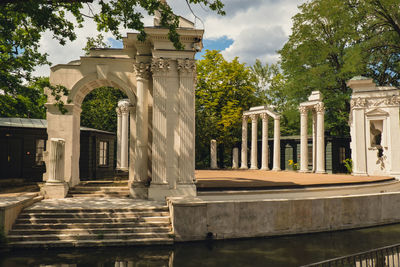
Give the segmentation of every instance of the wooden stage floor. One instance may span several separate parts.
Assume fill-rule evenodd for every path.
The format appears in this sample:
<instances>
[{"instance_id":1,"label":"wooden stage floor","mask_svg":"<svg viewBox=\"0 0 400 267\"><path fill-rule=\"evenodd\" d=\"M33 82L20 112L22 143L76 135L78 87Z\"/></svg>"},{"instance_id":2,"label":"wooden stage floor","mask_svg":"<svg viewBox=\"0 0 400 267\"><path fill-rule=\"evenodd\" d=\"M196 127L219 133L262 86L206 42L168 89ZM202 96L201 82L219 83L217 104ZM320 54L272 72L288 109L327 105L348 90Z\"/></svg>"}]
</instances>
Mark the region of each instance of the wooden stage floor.
<instances>
[{"instance_id":1,"label":"wooden stage floor","mask_svg":"<svg viewBox=\"0 0 400 267\"><path fill-rule=\"evenodd\" d=\"M267 189L279 189L302 188L325 186L333 186L352 185L373 183L377 183L394 180L392 177L376 176L355 176L344 174L326 174L302 173L291 171L281 171L277 172L273 171L249 170L196 170L195 175L197 182L197 188L199 191L216 190L230 190Z\"/></svg>"}]
</instances>

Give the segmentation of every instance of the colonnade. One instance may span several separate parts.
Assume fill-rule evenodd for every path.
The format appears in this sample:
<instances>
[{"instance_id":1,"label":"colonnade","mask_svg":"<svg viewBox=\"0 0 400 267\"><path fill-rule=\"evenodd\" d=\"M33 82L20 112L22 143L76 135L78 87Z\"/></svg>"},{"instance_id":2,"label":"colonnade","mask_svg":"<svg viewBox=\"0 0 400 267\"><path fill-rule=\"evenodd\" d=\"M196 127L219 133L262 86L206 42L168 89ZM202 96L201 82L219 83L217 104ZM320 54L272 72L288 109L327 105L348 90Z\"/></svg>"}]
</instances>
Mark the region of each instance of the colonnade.
<instances>
[{"instance_id":1,"label":"colonnade","mask_svg":"<svg viewBox=\"0 0 400 267\"><path fill-rule=\"evenodd\" d=\"M309 101L301 103L299 108L300 114L300 121L301 125L300 134L300 172L309 172L308 167L308 161L309 163L308 154L308 112L311 111L312 113L313 124L312 129L313 150L312 151L313 165L312 172L321 173L325 173L325 152L324 119L324 113L325 111L324 104L322 101L322 96L319 91L313 91L308 99Z\"/></svg>"},{"instance_id":2,"label":"colonnade","mask_svg":"<svg viewBox=\"0 0 400 267\"><path fill-rule=\"evenodd\" d=\"M121 99L118 103L116 110L117 114L117 163L116 170L128 171L128 149L129 145L128 144L129 140L128 135L129 137L129 115L130 111L134 108L130 103L129 99Z\"/></svg>"},{"instance_id":3,"label":"colonnade","mask_svg":"<svg viewBox=\"0 0 400 267\"><path fill-rule=\"evenodd\" d=\"M242 140L241 163L241 169L248 169L247 149L247 140L248 136L247 129L248 120L250 117L252 126L251 133L251 150L250 169L258 169L257 150L257 130L258 118L261 117L262 121L262 147L261 170L268 170L268 118L271 117L274 119L274 138L273 161L273 169L271 170L277 171L281 170L280 167L280 115L274 112L266 106L251 107L250 110L243 113L242 130Z\"/></svg>"}]
</instances>

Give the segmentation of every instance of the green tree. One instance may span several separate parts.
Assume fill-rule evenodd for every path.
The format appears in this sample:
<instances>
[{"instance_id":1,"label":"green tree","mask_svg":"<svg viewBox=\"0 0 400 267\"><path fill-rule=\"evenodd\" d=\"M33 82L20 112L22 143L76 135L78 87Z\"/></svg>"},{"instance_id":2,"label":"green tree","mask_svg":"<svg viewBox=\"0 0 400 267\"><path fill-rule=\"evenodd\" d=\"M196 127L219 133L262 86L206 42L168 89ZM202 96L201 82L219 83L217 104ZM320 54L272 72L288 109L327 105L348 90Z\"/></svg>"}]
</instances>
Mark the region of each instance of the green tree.
<instances>
[{"instance_id":1,"label":"green tree","mask_svg":"<svg viewBox=\"0 0 400 267\"><path fill-rule=\"evenodd\" d=\"M400 3L396 0L314 0L299 6L300 12L293 17L293 29L288 41L280 51L281 57L281 65L286 81L286 94L293 107L305 100L312 90L319 90L323 93L326 106L326 128L332 135L344 135L350 133L347 123L350 109L349 102L351 91L346 85L347 81L357 75L373 77L380 85L386 84L397 85L399 81L399 73L400 37L398 29L400 24Z\"/></svg>"},{"instance_id":2,"label":"green tree","mask_svg":"<svg viewBox=\"0 0 400 267\"><path fill-rule=\"evenodd\" d=\"M11 92L7 91L2 94L0 92L0 117L14 117L29 118L44 119L46 114L46 110L44 106L47 99L46 95L44 93L44 88L49 85L49 81L48 77L39 77L31 81L27 86L19 87Z\"/></svg>"},{"instance_id":3,"label":"green tree","mask_svg":"<svg viewBox=\"0 0 400 267\"><path fill-rule=\"evenodd\" d=\"M4 105L11 106L15 104L12 97L27 89L26 83L32 81L32 73L35 67L39 65L50 64L47 59L47 53L39 53L39 42L44 32L48 31L53 34L53 38L57 40L63 45L68 41L76 40L75 27L83 27L84 19L93 19L97 24L98 31L111 31L117 38L121 37L119 31L120 27L139 31L139 40L145 40L146 36L144 28L142 11L146 12L150 15L160 12L160 26L170 29L168 36L178 50L183 48L176 30L179 21L178 16L173 14L171 8L162 1L156 0L113 0L107 1L101 0L97 1L101 10L97 12L92 7L93 0L61 1L35 0L27 1L3 1L0 5L0 90L10 98L3 98ZM187 3L202 4L223 15L223 5L220 0L188 0ZM88 13L84 13L84 8L89 9Z\"/></svg>"},{"instance_id":4,"label":"green tree","mask_svg":"<svg viewBox=\"0 0 400 267\"><path fill-rule=\"evenodd\" d=\"M197 168L207 168L209 165L209 148L211 139L216 139L219 146L224 147L224 155L230 155L232 147L241 140L241 124L243 111L251 107L260 103L255 95L256 89L254 85L256 81L249 68L239 62L237 58L228 63L218 51L214 50L211 51L207 50L202 59L197 62L196 112L196 160ZM230 161L230 157L226 157L226 164Z\"/></svg>"},{"instance_id":5,"label":"green tree","mask_svg":"<svg viewBox=\"0 0 400 267\"><path fill-rule=\"evenodd\" d=\"M122 99L127 97L123 92L117 89L110 87L101 87L94 90L87 95L82 103L81 124L83 126L97 129L112 132L116 132L117 124L117 115L115 110L117 106L118 100Z\"/></svg>"}]
</instances>

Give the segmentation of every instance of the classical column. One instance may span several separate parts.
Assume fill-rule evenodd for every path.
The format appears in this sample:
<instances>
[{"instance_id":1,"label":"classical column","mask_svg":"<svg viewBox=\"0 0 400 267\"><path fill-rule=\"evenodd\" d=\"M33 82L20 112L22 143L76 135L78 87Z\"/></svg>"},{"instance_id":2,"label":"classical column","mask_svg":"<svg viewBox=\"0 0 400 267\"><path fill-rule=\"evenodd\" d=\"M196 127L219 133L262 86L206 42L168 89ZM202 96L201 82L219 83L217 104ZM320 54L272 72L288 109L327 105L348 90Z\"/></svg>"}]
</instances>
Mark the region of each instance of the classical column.
<instances>
[{"instance_id":1,"label":"classical column","mask_svg":"<svg viewBox=\"0 0 400 267\"><path fill-rule=\"evenodd\" d=\"M139 62L134 64L136 76L137 84L137 92L136 115L136 132L135 165L135 171L136 177L133 178L136 183L146 183L148 180L148 126L149 128L148 121L149 123L148 114L148 91L150 63Z\"/></svg>"},{"instance_id":2,"label":"classical column","mask_svg":"<svg viewBox=\"0 0 400 267\"><path fill-rule=\"evenodd\" d=\"M319 102L315 107L317 115L317 160L316 173L326 173L325 170L325 158L324 127L324 114L325 110L323 102Z\"/></svg>"},{"instance_id":3,"label":"classical column","mask_svg":"<svg viewBox=\"0 0 400 267\"><path fill-rule=\"evenodd\" d=\"M118 102L118 107L120 108L122 116L121 123L121 164L120 169L126 171L128 170L128 135L129 119L129 115L130 103L128 99L123 99Z\"/></svg>"},{"instance_id":4,"label":"classical column","mask_svg":"<svg viewBox=\"0 0 400 267\"><path fill-rule=\"evenodd\" d=\"M232 153L232 169L238 169L239 167L239 152L237 147L234 147Z\"/></svg>"},{"instance_id":5,"label":"classical column","mask_svg":"<svg viewBox=\"0 0 400 267\"><path fill-rule=\"evenodd\" d=\"M301 106L300 105L299 111L300 109L300 114L301 118L300 123L301 123L300 136L300 172L308 172L308 147L307 126L307 111L308 113L307 107Z\"/></svg>"},{"instance_id":6,"label":"classical column","mask_svg":"<svg viewBox=\"0 0 400 267\"><path fill-rule=\"evenodd\" d=\"M257 158L257 127L258 115L254 114L250 115L250 116L252 123L252 130L251 149L251 168L249 169L258 169Z\"/></svg>"},{"instance_id":7,"label":"classical column","mask_svg":"<svg viewBox=\"0 0 400 267\"><path fill-rule=\"evenodd\" d=\"M243 115L242 124L242 138L241 157L241 169L248 169L247 149L247 140L248 136L247 132L248 116Z\"/></svg>"},{"instance_id":8,"label":"classical column","mask_svg":"<svg viewBox=\"0 0 400 267\"><path fill-rule=\"evenodd\" d=\"M117 118L117 162L116 169L120 169L121 167L121 133L122 129L121 128L122 118L122 114L119 107L116 108Z\"/></svg>"},{"instance_id":9,"label":"classical column","mask_svg":"<svg viewBox=\"0 0 400 267\"><path fill-rule=\"evenodd\" d=\"M312 172L314 172L316 171L317 153L317 147L316 143L317 137L317 114L314 109L312 113L312 124L312 160L313 164L312 168Z\"/></svg>"},{"instance_id":10,"label":"classical column","mask_svg":"<svg viewBox=\"0 0 400 267\"><path fill-rule=\"evenodd\" d=\"M196 69L196 64L195 60L186 58L187 59L177 59L177 67L179 74L179 121L179 137L180 145L179 143L178 178L178 186L188 194L190 190L194 194L196 193L195 180L195 110L195 86L197 74Z\"/></svg>"},{"instance_id":11,"label":"classical column","mask_svg":"<svg viewBox=\"0 0 400 267\"><path fill-rule=\"evenodd\" d=\"M51 138L50 141L50 150L48 155L49 163L47 167L48 169L48 178L47 182L64 182L64 174L65 152L65 140L60 138Z\"/></svg>"},{"instance_id":12,"label":"classical column","mask_svg":"<svg viewBox=\"0 0 400 267\"><path fill-rule=\"evenodd\" d=\"M152 116L153 128L152 157L152 176L151 187L163 188L168 189L167 174L167 101L167 78L170 67L170 60L165 58L153 58L151 65L151 70L153 74L153 112ZM151 193L149 190L149 198L152 198ZM155 195L160 191L156 190Z\"/></svg>"},{"instance_id":13,"label":"classical column","mask_svg":"<svg viewBox=\"0 0 400 267\"><path fill-rule=\"evenodd\" d=\"M217 143L215 139L212 139L210 143L210 161L211 169L218 169L217 162Z\"/></svg>"},{"instance_id":14,"label":"classical column","mask_svg":"<svg viewBox=\"0 0 400 267\"><path fill-rule=\"evenodd\" d=\"M262 118L262 155L261 166L261 170L266 170L270 169L268 167L268 114L264 113L259 116Z\"/></svg>"},{"instance_id":15,"label":"classical column","mask_svg":"<svg viewBox=\"0 0 400 267\"><path fill-rule=\"evenodd\" d=\"M274 118L274 147L273 170L275 171L279 171L281 170L280 165L280 116L278 116Z\"/></svg>"}]
</instances>

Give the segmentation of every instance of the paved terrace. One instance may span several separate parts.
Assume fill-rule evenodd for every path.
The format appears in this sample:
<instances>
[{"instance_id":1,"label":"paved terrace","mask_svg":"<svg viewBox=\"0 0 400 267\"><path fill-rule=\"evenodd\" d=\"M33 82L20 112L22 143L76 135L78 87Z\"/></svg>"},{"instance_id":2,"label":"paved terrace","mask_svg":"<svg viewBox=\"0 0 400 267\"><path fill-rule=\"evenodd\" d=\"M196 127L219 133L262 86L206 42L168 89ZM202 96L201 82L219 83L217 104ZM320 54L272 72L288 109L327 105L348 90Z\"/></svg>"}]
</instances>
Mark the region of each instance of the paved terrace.
<instances>
[{"instance_id":1,"label":"paved terrace","mask_svg":"<svg viewBox=\"0 0 400 267\"><path fill-rule=\"evenodd\" d=\"M393 180L395 178L380 176L354 176L343 174L326 174L302 173L291 171L281 171L277 172L273 171L249 170L196 170L195 174L197 181L197 188L199 191L210 190L231 190L262 189L289 189L328 186L354 185L361 184L376 183Z\"/></svg>"}]
</instances>

